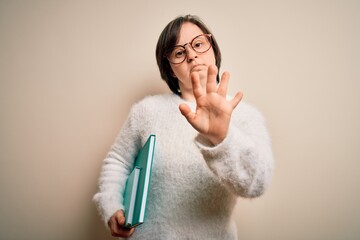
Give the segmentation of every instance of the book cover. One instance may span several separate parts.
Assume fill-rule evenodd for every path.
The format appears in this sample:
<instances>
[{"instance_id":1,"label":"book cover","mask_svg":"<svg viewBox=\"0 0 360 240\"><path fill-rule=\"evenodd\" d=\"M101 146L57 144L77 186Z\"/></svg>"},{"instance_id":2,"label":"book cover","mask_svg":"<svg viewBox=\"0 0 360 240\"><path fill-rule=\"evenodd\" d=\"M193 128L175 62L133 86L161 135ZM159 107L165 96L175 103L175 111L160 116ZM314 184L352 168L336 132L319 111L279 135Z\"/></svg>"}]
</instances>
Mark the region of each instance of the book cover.
<instances>
[{"instance_id":1,"label":"book cover","mask_svg":"<svg viewBox=\"0 0 360 240\"><path fill-rule=\"evenodd\" d=\"M155 146L156 140L156 136L153 134L151 134L142 148L139 152L135 160L134 169L139 169L139 175L138 179L136 195L134 203L134 210L132 214L130 213L126 214L128 208L129 210L131 206L125 204L125 213L126 223L128 223L125 227L134 227L144 222L145 218L147 199L149 189L152 166L154 155ZM124 199L128 198L127 192L125 191ZM132 217L131 221L127 221L130 215ZM128 177L130 178L131 173Z\"/></svg>"}]
</instances>

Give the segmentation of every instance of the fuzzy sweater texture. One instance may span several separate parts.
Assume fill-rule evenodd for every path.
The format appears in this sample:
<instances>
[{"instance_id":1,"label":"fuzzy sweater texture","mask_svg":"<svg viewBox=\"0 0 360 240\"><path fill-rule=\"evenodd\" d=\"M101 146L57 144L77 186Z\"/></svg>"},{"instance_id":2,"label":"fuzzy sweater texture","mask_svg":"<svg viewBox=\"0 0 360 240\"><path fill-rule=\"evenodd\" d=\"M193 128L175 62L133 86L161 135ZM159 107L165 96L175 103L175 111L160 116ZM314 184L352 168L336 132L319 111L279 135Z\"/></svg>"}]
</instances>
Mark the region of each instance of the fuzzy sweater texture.
<instances>
[{"instance_id":1,"label":"fuzzy sweater texture","mask_svg":"<svg viewBox=\"0 0 360 240\"><path fill-rule=\"evenodd\" d=\"M231 216L238 197L253 198L261 195L269 184L274 164L270 141L263 117L256 109L241 101L233 112L228 134L220 144L213 146L194 129L181 114L178 108L179 104L185 101L175 94L163 94L144 98L133 106L128 117L104 161L99 180L99 191L93 198L105 222L119 209L123 209L123 194L128 174L131 172L136 155L151 133L155 134L157 139L148 198L145 223L137 227L135 232L130 239L229 239L237 239L237 231ZM194 111L195 103L187 103Z\"/></svg>"}]
</instances>

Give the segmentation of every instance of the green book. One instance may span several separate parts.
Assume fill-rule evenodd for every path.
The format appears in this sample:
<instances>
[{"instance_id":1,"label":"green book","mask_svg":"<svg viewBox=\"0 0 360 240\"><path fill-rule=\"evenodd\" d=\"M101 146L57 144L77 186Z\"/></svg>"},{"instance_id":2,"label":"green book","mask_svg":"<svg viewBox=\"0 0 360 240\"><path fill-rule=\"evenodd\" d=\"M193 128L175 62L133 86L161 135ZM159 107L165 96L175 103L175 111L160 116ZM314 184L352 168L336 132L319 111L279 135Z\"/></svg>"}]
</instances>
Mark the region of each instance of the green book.
<instances>
[{"instance_id":1,"label":"green book","mask_svg":"<svg viewBox=\"0 0 360 240\"><path fill-rule=\"evenodd\" d=\"M134 168L130 174L127 181L124 195L125 217L125 227L131 228L143 223L145 218L146 206L147 202L147 198L149 190L150 180L154 155L156 136L151 134L142 148L139 152L135 160Z\"/></svg>"}]
</instances>

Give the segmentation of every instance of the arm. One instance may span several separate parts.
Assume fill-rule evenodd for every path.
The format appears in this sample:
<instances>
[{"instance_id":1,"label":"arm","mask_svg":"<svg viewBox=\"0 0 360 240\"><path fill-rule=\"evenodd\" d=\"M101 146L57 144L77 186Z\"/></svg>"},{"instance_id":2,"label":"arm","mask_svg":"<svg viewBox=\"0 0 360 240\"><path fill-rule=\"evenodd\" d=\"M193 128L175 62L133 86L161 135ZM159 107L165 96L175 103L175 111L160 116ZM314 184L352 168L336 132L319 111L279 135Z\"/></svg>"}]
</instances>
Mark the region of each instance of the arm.
<instances>
[{"instance_id":1,"label":"arm","mask_svg":"<svg viewBox=\"0 0 360 240\"><path fill-rule=\"evenodd\" d=\"M270 180L273 165L273 161L269 137L261 114L254 109L245 105L245 111L234 111L237 106L242 98L242 93L238 92L233 99L229 100L226 99L229 77L229 73L224 73L218 86L216 84L217 68L214 66L209 66L206 82L206 86L201 86L200 81L200 77L198 73L193 73L192 77L193 93L196 100L196 112L191 112L190 108L184 103L179 106L181 112L188 121L199 133L196 140L205 159L209 167L220 180L233 192L238 195L246 197L254 197L263 193ZM237 116L233 117L233 111Z\"/></svg>"},{"instance_id":2,"label":"arm","mask_svg":"<svg viewBox=\"0 0 360 240\"><path fill-rule=\"evenodd\" d=\"M234 120L232 124L231 122L227 137L219 144L214 147L207 139L200 135L196 138L196 142L207 164L212 171L227 188L232 192L237 195L250 198L259 196L263 194L270 182L274 163L271 147L270 139L263 119L259 112L245 105L246 119L241 121ZM245 115L244 111L238 114Z\"/></svg>"},{"instance_id":3,"label":"arm","mask_svg":"<svg viewBox=\"0 0 360 240\"><path fill-rule=\"evenodd\" d=\"M117 211L124 209L123 202L123 195L127 178L133 166L135 156L141 144L137 133L136 126L132 123L136 121L136 116L134 113L134 109L133 107L127 119L117 137L111 149L104 160L98 183L99 187L99 192L94 195L93 200L96 204L99 211L106 225L109 226L110 218L114 216ZM116 218L120 221L121 222L119 217Z\"/></svg>"}]
</instances>

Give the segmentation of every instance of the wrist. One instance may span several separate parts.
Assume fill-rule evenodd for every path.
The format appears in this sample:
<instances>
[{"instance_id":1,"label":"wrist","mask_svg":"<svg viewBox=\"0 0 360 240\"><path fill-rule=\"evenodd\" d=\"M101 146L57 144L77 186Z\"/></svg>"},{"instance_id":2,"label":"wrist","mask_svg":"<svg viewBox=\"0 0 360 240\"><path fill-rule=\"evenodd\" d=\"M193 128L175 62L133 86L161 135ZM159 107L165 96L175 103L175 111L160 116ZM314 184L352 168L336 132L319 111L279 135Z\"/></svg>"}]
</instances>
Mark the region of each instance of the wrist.
<instances>
[{"instance_id":1,"label":"wrist","mask_svg":"<svg viewBox=\"0 0 360 240\"><path fill-rule=\"evenodd\" d=\"M225 133L223 136L216 135L218 136L211 135L207 135L201 134L203 138L204 138L210 143L214 146L215 146L219 144L225 139L226 135Z\"/></svg>"}]
</instances>

